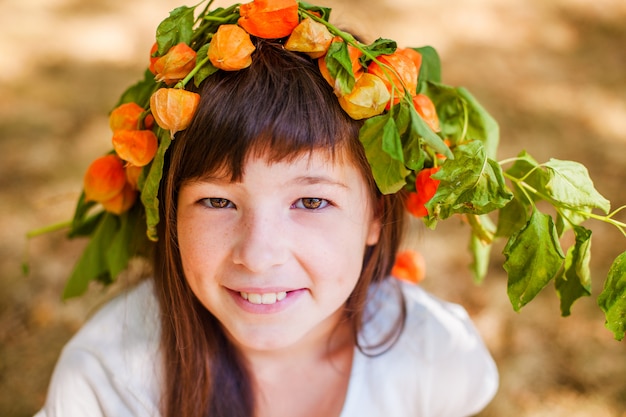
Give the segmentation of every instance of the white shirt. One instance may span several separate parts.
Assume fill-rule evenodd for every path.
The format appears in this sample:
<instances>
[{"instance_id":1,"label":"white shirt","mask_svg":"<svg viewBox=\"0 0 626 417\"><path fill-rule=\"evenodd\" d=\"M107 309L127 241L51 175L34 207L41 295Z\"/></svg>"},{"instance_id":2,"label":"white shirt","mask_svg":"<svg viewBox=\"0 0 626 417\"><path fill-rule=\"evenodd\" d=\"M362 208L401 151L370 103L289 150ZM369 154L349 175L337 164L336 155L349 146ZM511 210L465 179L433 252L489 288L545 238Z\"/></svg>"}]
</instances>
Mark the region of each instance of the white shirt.
<instances>
[{"instance_id":1,"label":"white shirt","mask_svg":"<svg viewBox=\"0 0 626 417\"><path fill-rule=\"evenodd\" d=\"M495 364L464 309L457 305L440 301L417 286L402 283L401 288L407 307L407 321L398 341L381 355L369 356L355 350L348 390L341 417L461 417L475 415L493 398L498 385L498 376ZM152 280L147 280L134 289L111 301L89 320L64 348L52 377L45 406L35 417L134 416L159 416L161 369L159 307L153 291ZM376 343L398 316L400 306L394 286L395 280L387 280L372 290L373 297L368 303L366 318L375 312L364 326L360 341Z\"/></svg>"}]
</instances>

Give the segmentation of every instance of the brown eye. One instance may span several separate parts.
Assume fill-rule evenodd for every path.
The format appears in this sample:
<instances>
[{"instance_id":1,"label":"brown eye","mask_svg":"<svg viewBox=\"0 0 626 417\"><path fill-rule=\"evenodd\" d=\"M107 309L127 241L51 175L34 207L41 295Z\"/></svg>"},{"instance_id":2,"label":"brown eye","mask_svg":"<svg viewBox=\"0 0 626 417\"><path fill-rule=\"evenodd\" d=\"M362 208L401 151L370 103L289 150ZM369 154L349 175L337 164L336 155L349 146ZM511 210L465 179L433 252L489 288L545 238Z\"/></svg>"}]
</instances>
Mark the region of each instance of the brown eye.
<instances>
[{"instance_id":1,"label":"brown eye","mask_svg":"<svg viewBox=\"0 0 626 417\"><path fill-rule=\"evenodd\" d=\"M233 203L230 200L222 198L208 198L203 200L204 203L207 207L212 208L220 209L221 208L229 208L234 207Z\"/></svg>"},{"instance_id":2,"label":"brown eye","mask_svg":"<svg viewBox=\"0 0 626 417\"><path fill-rule=\"evenodd\" d=\"M303 206L308 209L316 209L320 207L322 203L322 200L317 198L303 198L302 201Z\"/></svg>"},{"instance_id":3,"label":"brown eye","mask_svg":"<svg viewBox=\"0 0 626 417\"><path fill-rule=\"evenodd\" d=\"M302 198L293 205L297 208L303 208L309 210L315 210L320 209L325 207L329 204L328 200L323 199L319 198Z\"/></svg>"}]
</instances>

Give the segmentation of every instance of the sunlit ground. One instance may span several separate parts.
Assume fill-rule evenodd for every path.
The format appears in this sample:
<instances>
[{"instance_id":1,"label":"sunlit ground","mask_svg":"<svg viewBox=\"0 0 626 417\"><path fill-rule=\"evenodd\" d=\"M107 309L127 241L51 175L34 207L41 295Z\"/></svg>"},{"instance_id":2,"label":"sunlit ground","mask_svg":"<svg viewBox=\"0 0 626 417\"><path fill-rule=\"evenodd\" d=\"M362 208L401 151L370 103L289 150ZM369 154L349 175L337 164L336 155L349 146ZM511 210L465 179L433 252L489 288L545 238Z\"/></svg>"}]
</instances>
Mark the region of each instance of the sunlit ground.
<instances>
[{"instance_id":1,"label":"sunlit ground","mask_svg":"<svg viewBox=\"0 0 626 417\"><path fill-rule=\"evenodd\" d=\"M111 148L106 115L123 89L142 75L157 24L179 3L173 1L71 0L6 0L0 6L0 286L0 416L31 416L43 403L50 374L61 347L95 308L118 288L103 291L95 285L86 297L62 303L59 294L85 242L64 240L61 232L26 241L28 230L69 219L81 186L82 174L90 161ZM502 145L499 158L510 158L524 148L541 162L550 157L577 160L587 165L598 189L617 207L626 203L623 183L626 178L626 4L620 0L508 0L381 0L368 2L351 0L323 2L333 8L333 21L370 39L388 36L404 46L432 45L439 50L444 64L444 83L468 87L501 123ZM613 228L603 224L588 225L593 231L594 295L575 304L571 318L559 318L558 299L549 285L532 304L515 314L508 303L500 246L495 248L490 274L483 286L474 285L467 270L466 228L452 219L434 231L424 230L417 242L428 258L428 275L424 285L442 297L462 303L470 311L498 363L501 374L501 391L481 416L563 416L626 417L626 342L614 342L595 301L613 258L626 249L626 240ZM31 273L23 276L21 266L28 254Z\"/></svg>"}]
</instances>

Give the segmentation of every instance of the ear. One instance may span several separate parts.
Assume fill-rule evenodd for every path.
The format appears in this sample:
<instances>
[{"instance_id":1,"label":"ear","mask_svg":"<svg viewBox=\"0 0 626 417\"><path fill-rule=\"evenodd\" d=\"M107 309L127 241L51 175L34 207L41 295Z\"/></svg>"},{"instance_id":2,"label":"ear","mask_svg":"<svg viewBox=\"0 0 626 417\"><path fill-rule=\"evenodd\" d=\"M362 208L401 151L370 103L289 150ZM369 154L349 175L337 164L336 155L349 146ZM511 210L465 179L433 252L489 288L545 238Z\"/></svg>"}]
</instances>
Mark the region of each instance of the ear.
<instances>
[{"instance_id":1,"label":"ear","mask_svg":"<svg viewBox=\"0 0 626 417\"><path fill-rule=\"evenodd\" d=\"M375 245L379 240L381 232L382 226L382 222L378 213L375 213L369 223L368 229L366 237L366 245L369 246Z\"/></svg>"}]
</instances>

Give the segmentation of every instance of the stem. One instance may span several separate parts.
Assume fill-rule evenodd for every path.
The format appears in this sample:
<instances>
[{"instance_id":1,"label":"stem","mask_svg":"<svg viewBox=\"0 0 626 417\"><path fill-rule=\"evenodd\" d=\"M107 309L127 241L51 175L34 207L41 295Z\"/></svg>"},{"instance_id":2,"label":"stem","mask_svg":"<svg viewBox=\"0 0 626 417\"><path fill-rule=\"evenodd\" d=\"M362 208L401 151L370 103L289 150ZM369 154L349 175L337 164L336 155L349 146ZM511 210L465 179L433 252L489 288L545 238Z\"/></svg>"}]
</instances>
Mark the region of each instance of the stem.
<instances>
[{"instance_id":1,"label":"stem","mask_svg":"<svg viewBox=\"0 0 626 417\"><path fill-rule=\"evenodd\" d=\"M626 205L622 205L624 206L619 207L615 210L607 215L607 217L611 218L613 217L621 211L626 209Z\"/></svg>"},{"instance_id":2,"label":"stem","mask_svg":"<svg viewBox=\"0 0 626 417\"><path fill-rule=\"evenodd\" d=\"M514 157L512 158L510 158L499 161L499 165L505 165L503 164L513 163L518 161L522 158Z\"/></svg>"},{"instance_id":3,"label":"stem","mask_svg":"<svg viewBox=\"0 0 626 417\"><path fill-rule=\"evenodd\" d=\"M209 61L209 57L208 56L203 59L203 60L196 64L196 65L193 69L184 79L180 81L176 84L176 88L184 88L185 86L205 64Z\"/></svg>"},{"instance_id":4,"label":"stem","mask_svg":"<svg viewBox=\"0 0 626 417\"><path fill-rule=\"evenodd\" d=\"M467 103L463 99L462 101L463 110L464 116L464 120L463 129L461 134L460 141L462 143L466 137L469 123L469 115L467 107Z\"/></svg>"},{"instance_id":5,"label":"stem","mask_svg":"<svg viewBox=\"0 0 626 417\"><path fill-rule=\"evenodd\" d=\"M213 0L211 1L200 15L198 16L197 21L203 21L196 30L192 38L192 43L196 42L204 36L208 30L211 36L211 30L215 31L215 25L219 26L224 23L232 22L234 23L239 17L239 13L234 11L241 5L239 3L232 5L225 9L208 10Z\"/></svg>"},{"instance_id":6,"label":"stem","mask_svg":"<svg viewBox=\"0 0 626 417\"><path fill-rule=\"evenodd\" d=\"M466 214L466 217L474 233L478 239L487 244L493 243L494 238L494 232L487 230L482 223L478 215L472 214Z\"/></svg>"},{"instance_id":7,"label":"stem","mask_svg":"<svg viewBox=\"0 0 626 417\"><path fill-rule=\"evenodd\" d=\"M589 211L585 211L575 207L568 207L546 195L541 193L533 187L523 181L523 178L516 178L504 172L504 176L517 185L529 201L534 205L533 201L530 197L527 192L529 192L552 205L562 217L567 219L563 212L564 208L583 217L600 221L613 225L626 237L626 223L613 219L615 215L626 208L626 206L622 206L607 215L599 215ZM528 174L523 177L526 178ZM572 222L568 220L572 225Z\"/></svg>"},{"instance_id":8,"label":"stem","mask_svg":"<svg viewBox=\"0 0 626 417\"><path fill-rule=\"evenodd\" d=\"M405 94L402 94L393 81L388 71L390 71L396 74L399 81L402 83L406 91L406 87L400 76L396 73L394 69L387 65L381 62L357 41L352 34L340 30L325 20L306 10L298 10L301 16L310 18L315 21L322 24L333 34L340 37L344 42L356 48L368 59L374 62L380 66L383 72L388 79L395 93L396 92L404 99ZM394 94L392 93L391 101L394 101Z\"/></svg>"},{"instance_id":9,"label":"stem","mask_svg":"<svg viewBox=\"0 0 626 417\"><path fill-rule=\"evenodd\" d=\"M68 228L72 225L72 220L66 221L56 223L40 228L29 231L26 235L28 239L52 232L58 231L63 229Z\"/></svg>"},{"instance_id":10,"label":"stem","mask_svg":"<svg viewBox=\"0 0 626 417\"><path fill-rule=\"evenodd\" d=\"M234 17L239 15L233 13L227 16L223 17L208 15L203 17L203 20L206 21L222 23L223 22L229 21Z\"/></svg>"},{"instance_id":11,"label":"stem","mask_svg":"<svg viewBox=\"0 0 626 417\"><path fill-rule=\"evenodd\" d=\"M579 214L580 214L596 220L602 221L612 225L618 228L622 234L626 237L626 223L615 220L609 216L598 215L594 213L590 212L583 212L576 210L571 210Z\"/></svg>"}]
</instances>

